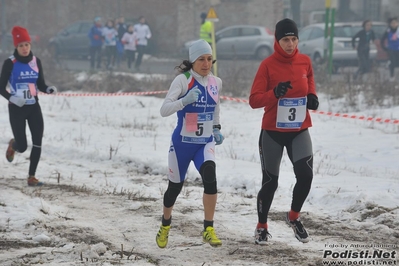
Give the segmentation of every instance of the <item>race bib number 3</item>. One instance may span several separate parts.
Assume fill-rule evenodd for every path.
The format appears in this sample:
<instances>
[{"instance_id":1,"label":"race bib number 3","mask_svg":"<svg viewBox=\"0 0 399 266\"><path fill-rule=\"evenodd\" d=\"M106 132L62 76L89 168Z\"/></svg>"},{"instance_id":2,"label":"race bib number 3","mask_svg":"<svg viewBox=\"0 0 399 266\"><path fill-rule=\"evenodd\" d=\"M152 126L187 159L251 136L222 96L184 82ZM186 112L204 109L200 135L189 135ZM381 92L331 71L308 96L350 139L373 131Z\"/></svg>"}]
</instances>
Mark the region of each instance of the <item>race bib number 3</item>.
<instances>
[{"instance_id":1,"label":"race bib number 3","mask_svg":"<svg viewBox=\"0 0 399 266\"><path fill-rule=\"evenodd\" d=\"M283 98L279 99L277 112L277 116L276 127L278 128L293 129L297 129L301 128L302 124L306 117L306 105L307 97L302 97L300 98Z\"/></svg>"}]
</instances>

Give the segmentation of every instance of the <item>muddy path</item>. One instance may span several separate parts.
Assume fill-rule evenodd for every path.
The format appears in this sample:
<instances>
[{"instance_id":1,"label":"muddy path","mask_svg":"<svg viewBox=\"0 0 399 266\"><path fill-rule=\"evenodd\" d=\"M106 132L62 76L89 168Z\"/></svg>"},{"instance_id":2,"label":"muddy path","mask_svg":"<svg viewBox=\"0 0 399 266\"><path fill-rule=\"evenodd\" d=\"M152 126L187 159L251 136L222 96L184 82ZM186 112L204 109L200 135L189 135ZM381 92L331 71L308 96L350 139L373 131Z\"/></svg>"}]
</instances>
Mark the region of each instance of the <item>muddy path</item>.
<instances>
[{"instance_id":1,"label":"muddy path","mask_svg":"<svg viewBox=\"0 0 399 266\"><path fill-rule=\"evenodd\" d=\"M399 247L399 225L394 215L388 215L393 211L377 206L371 206L362 213L356 227L346 222L307 212L302 219L310 234L312 240L306 244L298 242L284 220L285 213L281 211L271 211L269 220L274 229L273 237L268 245L263 246L255 245L253 239L253 206L254 199L246 198L238 206L223 200L219 203L218 216L232 216L231 222L218 226L218 235L224 241L221 248L212 248L201 241L202 209L200 202L201 188L192 184L187 185L181 198L190 197L198 198L198 205L190 204L176 205L168 247L160 250L155 243L155 236L159 226L162 201L161 197L149 196L144 189L140 193L129 191L94 190L83 185L49 184L41 188L27 188L21 179L9 178L0 178L0 185L3 191L20 194L21 202L14 202L16 208L27 201L41 200L42 206L35 209L36 214L23 226L17 226L12 217L0 222L0 265L79 265L83 264L94 265L323 265L323 252L328 249L339 251L344 250L341 245L364 245L368 243L388 243ZM381 216L381 221L393 230L372 230L367 218ZM218 198L225 198L222 189ZM6 207L4 203L0 203L0 210ZM228 197L242 197L230 193ZM141 178L137 176L136 181L141 182Z\"/></svg>"}]
</instances>

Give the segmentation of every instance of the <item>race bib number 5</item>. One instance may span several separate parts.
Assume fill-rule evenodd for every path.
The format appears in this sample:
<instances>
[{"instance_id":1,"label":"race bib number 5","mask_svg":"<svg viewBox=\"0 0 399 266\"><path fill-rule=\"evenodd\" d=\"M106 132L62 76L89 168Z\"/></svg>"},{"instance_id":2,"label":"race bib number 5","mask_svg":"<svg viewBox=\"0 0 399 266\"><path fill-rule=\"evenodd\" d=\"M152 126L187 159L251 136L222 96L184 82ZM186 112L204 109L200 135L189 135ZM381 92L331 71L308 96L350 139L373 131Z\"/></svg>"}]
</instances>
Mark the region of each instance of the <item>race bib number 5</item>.
<instances>
[{"instance_id":1,"label":"race bib number 5","mask_svg":"<svg viewBox=\"0 0 399 266\"><path fill-rule=\"evenodd\" d=\"M212 135L213 121L213 113L186 113L186 114L183 120L183 126L181 132L183 142L192 143L197 143L202 144L207 143L208 139Z\"/></svg>"},{"instance_id":2,"label":"race bib number 5","mask_svg":"<svg viewBox=\"0 0 399 266\"><path fill-rule=\"evenodd\" d=\"M306 105L307 97L302 97L300 98L283 98L279 99L277 112L277 116L276 127L278 128L293 129L297 129L301 128L302 124L306 117Z\"/></svg>"}]
</instances>

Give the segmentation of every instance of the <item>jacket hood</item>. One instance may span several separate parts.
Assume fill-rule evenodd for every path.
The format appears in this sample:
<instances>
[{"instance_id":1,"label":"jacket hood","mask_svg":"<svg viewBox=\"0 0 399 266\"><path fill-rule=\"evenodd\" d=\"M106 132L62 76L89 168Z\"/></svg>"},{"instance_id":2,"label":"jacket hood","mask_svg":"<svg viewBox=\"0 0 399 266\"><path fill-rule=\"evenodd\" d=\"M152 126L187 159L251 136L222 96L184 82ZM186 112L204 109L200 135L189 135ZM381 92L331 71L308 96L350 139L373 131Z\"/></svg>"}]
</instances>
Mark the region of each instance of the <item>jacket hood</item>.
<instances>
[{"instance_id":1,"label":"jacket hood","mask_svg":"<svg viewBox=\"0 0 399 266\"><path fill-rule=\"evenodd\" d=\"M295 49L292 54L287 54L281 47L277 40L275 40L274 45L274 54L273 54L276 59L283 62L292 62L295 58L299 51L298 48Z\"/></svg>"}]
</instances>

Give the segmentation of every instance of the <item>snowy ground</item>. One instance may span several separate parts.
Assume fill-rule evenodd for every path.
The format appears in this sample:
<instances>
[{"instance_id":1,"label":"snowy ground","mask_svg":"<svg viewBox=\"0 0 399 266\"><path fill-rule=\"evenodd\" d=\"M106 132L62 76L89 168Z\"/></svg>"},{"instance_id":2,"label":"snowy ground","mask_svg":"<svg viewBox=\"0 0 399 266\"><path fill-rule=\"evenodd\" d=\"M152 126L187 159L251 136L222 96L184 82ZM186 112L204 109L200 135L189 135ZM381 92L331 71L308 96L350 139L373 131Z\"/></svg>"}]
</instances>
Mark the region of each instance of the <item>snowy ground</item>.
<instances>
[{"instance_id":1,"label":"snowy ground","mask_svg":"<svg viewBox=\"0 0 399 266\"><path fill-rule=\"evenodd\" d=\"M262 110L253 110L247 104L230 101L222 101L222 131L226 138L223 144L217 147L217 167L219 194L215 224L216 232L223 242L222 247L216 249L202 243L201 235L203 215L202 206L202 185L194 167L190 167L187 182L175 206L168 247L160 250L156 245L155 236L159 227L162 208L162 195L166 188L167 156L170 136L176 122L175 115L164 119L158 114L163 98L152 96L82 97L40 96L45 122L42 158L36 176L47 184L41 188L31 188L26 185L29 152L17 154L13 163L8 163L3 155L0 160L0 265L274 265L321 265L336 260L329 256L323 259L325 252L364 251L383 250L394 256L377 261L397 261L399 238L399 129L397 125L334 117L313 113L314 127L310 129L315 155L313 187L303 209L302 219L312 239L305 245L296 240L291 229L284 223L284 213L289 209L293 185L295 181L290 163L286 155L282 163L280 181L270 215L269 228L273 237L267 246L254 245L253 232L257 222L256 207L256 195L261 183L261 174L257 146ZM0 144L4 152L12 135L8 120L7 103L3 98L0 102ZM399 118L399 107L386 110L364 109L359 115L377 115L387 118ZM336 112L340 110L340 102L328 102L322 94L320 110ZM341 259L348 263L360 260Z\"/></svg>"}]
</instances>

